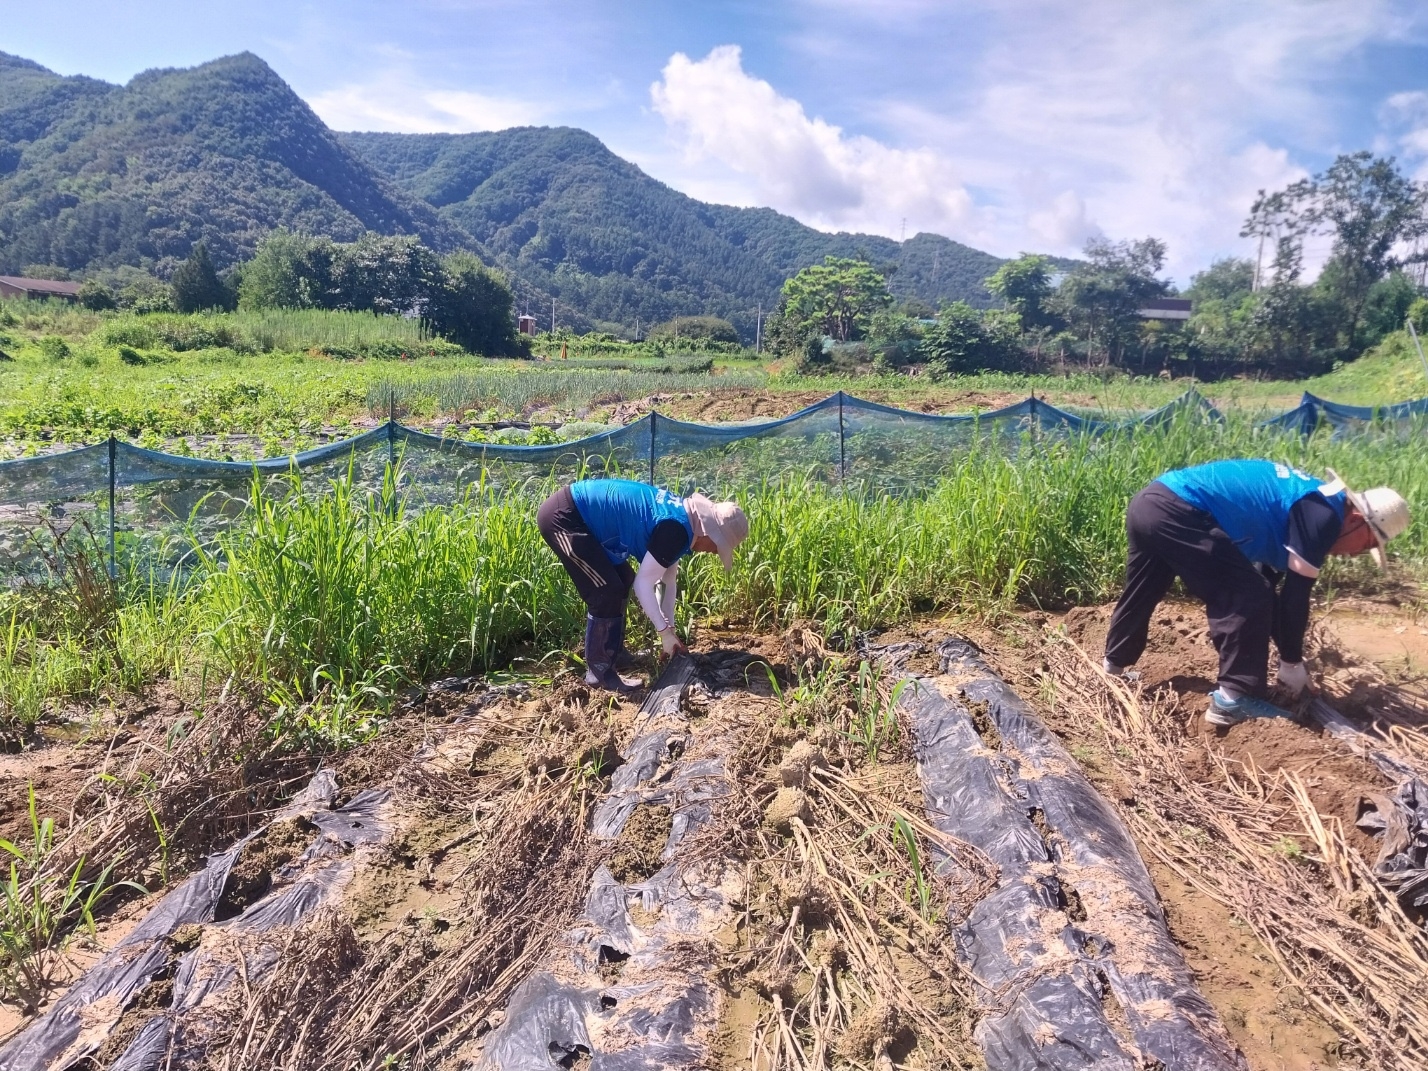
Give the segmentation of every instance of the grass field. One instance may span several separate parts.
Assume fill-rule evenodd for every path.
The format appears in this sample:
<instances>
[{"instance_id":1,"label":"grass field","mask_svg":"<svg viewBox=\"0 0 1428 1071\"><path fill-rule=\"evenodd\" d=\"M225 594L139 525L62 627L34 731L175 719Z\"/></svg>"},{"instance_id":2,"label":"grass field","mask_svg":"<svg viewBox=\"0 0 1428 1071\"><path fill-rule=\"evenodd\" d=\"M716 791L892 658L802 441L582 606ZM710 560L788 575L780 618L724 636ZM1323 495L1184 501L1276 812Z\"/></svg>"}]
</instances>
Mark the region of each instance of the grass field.
<instances>
[{"instance_id":1,"label":"grass field","mask_svg":"<svg viewBox=\"0 0 1428 1071\"><path fill-rule=\"evenodd\" d=\"M0 684L5 720L16 730L69 700L86 702L163 676L198 695L228 686L256 690L271 708L276 732L315 727L342 738L405 684L438 673L496 669L518 652L537 657L572 643L583 619L578 601L534 529L534 508L548 487L538 481L519 490L476 487L457 505L408 512L397 499L358 492L339 483L328 495L266 498L214 542L195 545L184 573L151 571L152 558L135 551L112 592L91 552L64 567L56 585L20 589L0 602L6 640L0 651ZM1061 606L1104 601L1115 593L1124 557L1124 505L1136 490L1165 469L1223 456L1271 456L1320 473L1331 466L1361 487L1385 483L1401 490L1420 517L1428 507L1428 446L1421 437L1310 438L1261 432L1239 418L1220 428L1190 421L1101 439L1048 441L1018 452L974 444L942 461L946 474L915 493L897 496L786 477L736 489L754 524L736 571L726 575L702 557L690 564L681 614L773 628L797 619L815 620L832 635L893 623L927 612L1002 613L1019 604ZM1393 547L1401 574L1417 578L1428 563L1428 538L1420 522ZM1327 570L1325 585L1378 583L1367 565L1356 560Z\"/></svg>"},{"instance_id":2,"label":"grass field","mask_svg":"<svg viewBox=\"0 0 1428 1071\"><path fill-rule=\"evenodd\" d=\"M966 410L978 394L1006 399L1034 394L1054 402L1123 411L1153 408L1184 392L1189 383L1079 373L1063 377L982 374L936 384L906 377L802 378L739 353L663 354L609 342L567 361L527 362L497 361L461 353L448 344L424 339L417 321L359 313L272 311L184 317L103 314L46 302L5 302L0 317L0 349L13 359L0 362L0 456L12 457L101 440L112 432L130 441L208 456L259 456L299 449L381 420L392 402L404 421L420 425L445 420L497 421L535 417L546 422L608 418L615 404L653 396L756 388L770 394L872 393L894 405ZM1374 404L1428 395L1428 379L1403 335L1394 335L1378 351L1326 376L1301 382L1234 380L1200 387L1221 407L1261 411L1291 407L1305 388L1339 402ZM239 449L221 438L240 435L256 440ZM712 373L692 370L713 361Z\"/></svg>"}]
</instances>

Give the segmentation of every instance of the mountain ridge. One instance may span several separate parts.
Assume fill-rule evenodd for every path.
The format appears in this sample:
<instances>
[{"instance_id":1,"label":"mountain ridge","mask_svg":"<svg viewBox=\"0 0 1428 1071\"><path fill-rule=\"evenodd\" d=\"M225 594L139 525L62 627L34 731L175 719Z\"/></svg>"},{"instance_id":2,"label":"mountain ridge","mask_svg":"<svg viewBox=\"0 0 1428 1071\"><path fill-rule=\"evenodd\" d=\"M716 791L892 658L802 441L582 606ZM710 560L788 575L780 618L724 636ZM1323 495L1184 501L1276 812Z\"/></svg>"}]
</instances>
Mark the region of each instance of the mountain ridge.
<instances>
[{"instance_id":1,"label":"mountain ridge","mask_svg":"<svg viewBox=\"0 0 1428 1071\"><path fill-rule=\"evenodd\" d=\"M365 231L417 234L439 251L467 248L510 273L520 304L541 311L555 298L560 322L623 332L677 315L709 313L728 317L751 339L757 312L772 309L784 278L826 256L861 256L888 270L893 294L934 304L953 299L990 304L981 282L1002 260L941 236L922 233L901 243L877 235L820 232L774 210L707 204L676 191L612 152L594 135L572 127L524 127L470 134L393 134L332 131L261 58L247 51L193 67L146 70L120 86L81 76L61 76L30 60L0 53L0 272L15 272L27 264L55 264L80 272L131 264L166 274L202 239L220 268L249 256L262 236L281 226L351 241Z\"/></svg>"}]
</instances>

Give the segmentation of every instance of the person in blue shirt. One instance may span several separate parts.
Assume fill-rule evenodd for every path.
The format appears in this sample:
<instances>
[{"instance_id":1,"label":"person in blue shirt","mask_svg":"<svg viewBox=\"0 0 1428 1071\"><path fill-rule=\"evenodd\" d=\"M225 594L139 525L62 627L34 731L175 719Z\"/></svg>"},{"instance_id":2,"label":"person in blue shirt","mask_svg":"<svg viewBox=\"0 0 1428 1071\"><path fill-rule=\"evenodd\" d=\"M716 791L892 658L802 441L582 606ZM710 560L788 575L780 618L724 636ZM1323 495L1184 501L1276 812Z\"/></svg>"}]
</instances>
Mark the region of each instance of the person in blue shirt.
<instances>
[{"instance_id":1,"label":"person in blue shirt","mask_svg":"<svg viewBox=\"0 0 1428 1071\"><path fill-rule=\"evenodd\" d=\"M1280 656L1276 684L1295 697L1311 686L1302 655L1313 584L1327 556L1370 553L1382 568L1384 545L1409 527L1409 511L1403 497L1386 486L1356 493L1331 470L1325 481L1283 464L1267 460L1225 460L1165 473L1135 495L1126 511L1129 549L1125 587L1109 624L1103 669L1118 677L1144 653L1152 613L1178 576L1189 593L1205 603L1211 637L1220 658L1218 685L1211 695L1205 720L1216 726L1229 726L1247 717L1283 716L1286 712L1266 700L1269 641L1273 637Z\"/></svg>"},{"instance_id":2,"label":"person in blue shirt","mask_svg":"<svg viewBox=\"0 0 1428 1071\"><path fill-rule=\"evenodd\" d=\"M640 681L620 676L616 665L624 654L626 604L632 591L658 633L666 657L686 651L673 626L679 559L692 552L717 552L726 570L732 568L734 549L748 536L748 520L735 502L716 502L699 493L685 498L643 483L617 479L581 480L552 494L539 508L536 521L541 534L569 574L588 609L585 640L586 682L620 692L639 687ZM638 572L629 563L638 562Z\"/></svg>"}]
</instances>

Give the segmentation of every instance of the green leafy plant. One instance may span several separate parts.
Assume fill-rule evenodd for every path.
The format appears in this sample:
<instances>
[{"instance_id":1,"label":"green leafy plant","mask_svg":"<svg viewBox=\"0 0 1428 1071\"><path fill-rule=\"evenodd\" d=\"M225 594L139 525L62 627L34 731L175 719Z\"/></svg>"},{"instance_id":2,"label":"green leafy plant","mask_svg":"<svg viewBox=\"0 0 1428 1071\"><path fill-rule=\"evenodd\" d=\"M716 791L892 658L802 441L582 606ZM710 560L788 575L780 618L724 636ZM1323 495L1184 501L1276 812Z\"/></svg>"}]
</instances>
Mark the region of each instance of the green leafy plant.
<instances>
[{"instance_id":1,"label":"green leafy plant","mask_svg":"<svg viewBox=\"0 0 1428 1071\"><path fill-rule=\"evenodd\" d=\"M906 857L911 874L907 881L905 894L909 903L916 907L923 920L931 922L934 916L934 888L926 869L916 833L905 816L898 814L893 817L891 827L893 841Z\"/></svg>"},{"instance_id":2,"label":"green leafy plant","mask_svg":"<svg viewBox=\"0 0 1428 1071\"><path fill-rule=\"evenodd\" d=\"M110 882L110 878L117 861L108 863L95 874L82 855L71 865L59 862L53 819L40 817L32 784L28 793L28 813L31 837L27 846L0 837L0 850L10 863L0 894L0 986L6 995L32 1008L49 985L56 942L76 924L84 926L92 938L96 933L93 912L100 899L123 885L144 893L143 888L132 882Z\"/></svg>"}]
</instances>

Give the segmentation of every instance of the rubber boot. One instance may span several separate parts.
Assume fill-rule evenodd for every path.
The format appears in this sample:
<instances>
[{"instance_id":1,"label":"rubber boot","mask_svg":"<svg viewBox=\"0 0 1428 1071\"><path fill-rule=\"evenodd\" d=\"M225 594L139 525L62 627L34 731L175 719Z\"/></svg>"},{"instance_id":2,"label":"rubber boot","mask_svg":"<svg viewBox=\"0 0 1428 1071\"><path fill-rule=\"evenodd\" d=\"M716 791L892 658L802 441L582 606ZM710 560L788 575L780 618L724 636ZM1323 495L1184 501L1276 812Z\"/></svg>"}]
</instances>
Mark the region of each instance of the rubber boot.
<instances>
[{"instance_id":1,"label":"rubber boot","mask_svg":"<svg viewBox=\"0 0 1428 1071\"><path fill-rule=\"evenodd\" d=\"M634 658L625 646L626 618L623 611L613 627L610 646L613 652L612 664L616 670L629 669L634 666Z\"/></svg>"},{"instance_id":2,"label":"rubber boot","mask_svg":"<svg viewBox=\"0 0 1428 1071\"><path fill-rule=\"evenodd\" d=\"M626 694L637 689L643 684L640 680L621 677L614 667L613 633L619 618L597 618L587 614L587 626L585 640L585 658L587 667L585 678L587 684Z\"/></svg>"}]
</instances>

